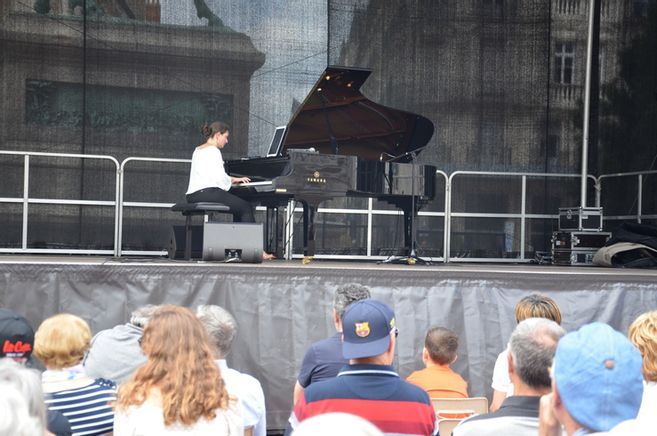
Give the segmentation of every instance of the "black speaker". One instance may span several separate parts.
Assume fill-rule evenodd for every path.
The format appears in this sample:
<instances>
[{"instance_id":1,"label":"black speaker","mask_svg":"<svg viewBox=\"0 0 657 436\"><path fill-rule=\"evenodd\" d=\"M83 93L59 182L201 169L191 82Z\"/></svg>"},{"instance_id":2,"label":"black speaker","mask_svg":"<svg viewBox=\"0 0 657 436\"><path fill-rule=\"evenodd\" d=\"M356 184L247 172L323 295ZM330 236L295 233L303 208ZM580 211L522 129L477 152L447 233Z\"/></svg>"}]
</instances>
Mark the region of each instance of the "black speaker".
<instances>
[{"instance_id":1,"label":"black speaker","mask_svg":"<svg viewBox=\"0 0 657 436\"><path fill-rule=\"evenodd\" d=\"M186 233L184 224L177 226L173 226L172 229L168 246L168 254L170 259L184 259L186 242ZM203 225L191 225L192 232L191 257L193 259L201 259L203 248Z\"/></svg>"},{"instance_id":2,"label":"black speaker","mask_svg":"<svg viewBox=\"0 0 657 436\"><path fill-rule=\"evenodd\" d=\"M202 256L203 260L210 261L261 263L263 259L263 227L262 223L230 223L208 222L204 224Z\"/></svg>"}]
</instances>

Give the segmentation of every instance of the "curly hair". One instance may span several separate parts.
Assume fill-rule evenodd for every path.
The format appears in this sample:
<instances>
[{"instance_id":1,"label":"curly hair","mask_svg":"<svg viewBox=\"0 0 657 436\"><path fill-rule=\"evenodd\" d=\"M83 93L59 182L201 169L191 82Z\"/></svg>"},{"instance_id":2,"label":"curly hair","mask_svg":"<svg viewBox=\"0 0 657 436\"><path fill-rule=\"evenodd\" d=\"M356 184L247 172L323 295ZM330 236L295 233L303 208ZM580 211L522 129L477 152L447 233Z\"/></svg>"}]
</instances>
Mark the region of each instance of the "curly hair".
<instances>
[{"instance_id":1,"label":"curly hair","mask_svg":"<svg viewBox=\"0 0 657 436\"><path fill-rule=\"evenodd\" d=\"M228 408L230 400L218 367L214 361L208 335L203 326L191 310L180 306L166 305L157 310L146 326L142 338L141 347L148 360L134 375L132 379L120 387L116 407L120 409L126 409L130 406L144 404L152 389L159 389L162 397L162 406L165 426L169 426L177 422L188 426L203 418L210 420L216 418L216 410Z\"/></svg>"},{"instance_id":2,"label":"curly hair","mask_svg":"<svg viewBox=\"0 0 657 436\"><path fill-rule=\"evenodd\" d=\"M629 328L628 336L630 340L639 351L643 359L643 365L642 369L644 378L647 381L657 382L657 311L652 311L643 314L636 318Z\"/></svg>"}]
</instances>

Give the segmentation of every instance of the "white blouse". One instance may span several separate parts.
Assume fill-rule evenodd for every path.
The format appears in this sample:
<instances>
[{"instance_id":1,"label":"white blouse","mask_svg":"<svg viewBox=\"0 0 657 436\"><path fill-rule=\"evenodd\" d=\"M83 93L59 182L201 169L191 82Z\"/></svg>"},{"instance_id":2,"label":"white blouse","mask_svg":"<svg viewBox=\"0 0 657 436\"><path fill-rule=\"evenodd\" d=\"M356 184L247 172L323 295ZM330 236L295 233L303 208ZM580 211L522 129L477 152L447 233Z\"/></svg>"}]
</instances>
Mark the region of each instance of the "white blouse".
<instances>
[{"instance_id":1,"label":"white blouse","mask_svg":"<svg viewBox=\"0 0 657 436\"><path fill-rule=\"evenodd\" d=\"M227 191L231 188L231 177L226 173L221 152L217 147L212 146L208 146L203 148L196 148L192 155L192 159L189 183L186 194L191 194L205 188L217 187Z\"/></svg>"},{"instance_id":2,"label":"white blouse","mask_svg":"<svg viewBox=\"0 0 657 436\"><path fill-rule=\"evenodd\" d=\"M180 423L175 423L170 426L164 426L163 408L147 403L136 406L131 406L124 410L116 410L114 420L114 436L190 436L194 435L199 436L211 435L222 436L228 435L235 436L244 434L242 418L237 408L236 403L231 401L229 408L225 410L217 409L215 418L211 420L202 418L190 426L185 426Z\"/></svg>"}]
</instances>

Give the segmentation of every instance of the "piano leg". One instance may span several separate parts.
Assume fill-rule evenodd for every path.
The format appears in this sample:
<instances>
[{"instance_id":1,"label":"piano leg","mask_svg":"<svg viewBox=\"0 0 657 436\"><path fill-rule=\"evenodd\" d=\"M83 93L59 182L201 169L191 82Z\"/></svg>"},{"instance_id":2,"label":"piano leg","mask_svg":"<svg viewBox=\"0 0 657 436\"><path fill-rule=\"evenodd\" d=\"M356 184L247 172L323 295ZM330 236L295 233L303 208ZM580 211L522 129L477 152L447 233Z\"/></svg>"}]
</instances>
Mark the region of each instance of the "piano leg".
<instances>
[{"instance_id":1,"label":"piano leg","mask_svg":"<svg viewBox=\"0 0 657 436\"><path fill-rule=\"evenodd\" d=\"M269 253L273 253L278 260L283 258L282 230L279 224L279 210L278 206L272 206L268 205L266 210L265 221L265 250Z\"/></svg>"},{"instance_id":2,"label":"piano leg","mask_svg":"<svg viewBox=\"0 0 657 436\"><path fill-rule=\"evenodd\" d=\"M315 235L314 222L317 205L306 201L302 201L303 209L303 230L304 256L303 263L306 264L311 261L315 253Z\"/></svg>"},{"instance_id":3,"label":"piano leg","mask_svg":"<svg viewBox=\"0 0 657 436\"><path fill-rule=\"evenodd\" d=\"M425 202L421 201L406 196L404 197L393 198L386 200L390 203L395 205L402 210L404 218L404 255L400 256L392 256L379 263L390 263L414 265L417 263L427 265L431 265L430 261L423 259L416 254L416 225L415 221L421 208Z\"/></svg>"}]
</instances>

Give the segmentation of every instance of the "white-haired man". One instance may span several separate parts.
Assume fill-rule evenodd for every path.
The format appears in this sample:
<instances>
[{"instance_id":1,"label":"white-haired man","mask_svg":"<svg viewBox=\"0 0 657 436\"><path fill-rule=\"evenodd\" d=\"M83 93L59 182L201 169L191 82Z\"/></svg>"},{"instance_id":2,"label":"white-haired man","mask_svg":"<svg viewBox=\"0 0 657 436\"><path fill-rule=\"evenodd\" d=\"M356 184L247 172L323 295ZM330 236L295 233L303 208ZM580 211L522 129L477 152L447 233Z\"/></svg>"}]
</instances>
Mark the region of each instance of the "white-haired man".
<instances>
[{"instance_id":1,"label":"white-haired man","mask_svg":"<svg viewBox=\"0 0 657 436\"><path fill-rule=\"evenodd\" d=\"M549 370L558 342L565 332L556 322L543 318L529 318L519 323L512 333L509 345L508 362L509 377L514 387L514 395L504 399L499 409L491 413L472 417L455 426L453 436L496 436L502 434L512 436L533 436L537 434L539 423L539 405L541 396L551 391L551 382Z\"/></svg>"},{"instance_id":2,"label":"white-haired man","mask_svg":"<svg viewBox=\"0 0 657 436\"><path fill-rule=\"evenodd\" d=\"M237 324L233 316L225 309L216 305L202 305L197 307L197 316L206 329L215 348L215 357L228 392L238 398L244 419L245 435L266 436L266 414L264 393L259 381L253 377L228 367L226 361L226 357L230 352L232 345L237 333Z\"/></svg>"}]
</instances>

